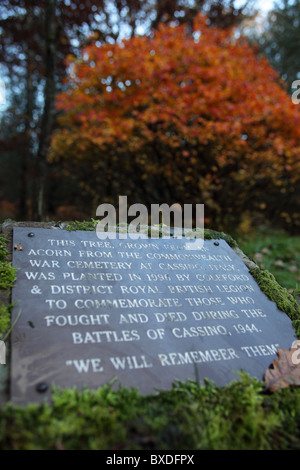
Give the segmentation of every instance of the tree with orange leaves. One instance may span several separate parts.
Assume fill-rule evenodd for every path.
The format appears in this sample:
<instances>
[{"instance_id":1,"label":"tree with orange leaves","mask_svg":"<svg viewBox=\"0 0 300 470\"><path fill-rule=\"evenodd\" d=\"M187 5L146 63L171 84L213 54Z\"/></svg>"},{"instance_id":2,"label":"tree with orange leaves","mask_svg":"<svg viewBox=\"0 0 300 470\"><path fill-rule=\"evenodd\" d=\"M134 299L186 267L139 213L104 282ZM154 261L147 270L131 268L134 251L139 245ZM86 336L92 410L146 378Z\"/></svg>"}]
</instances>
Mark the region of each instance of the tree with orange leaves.
<instances>
[{"instance_id":1,"label":"tree with orange leaves","mask_svg":"<svg viewBox=\"0 0 300 470\"><path fill-rule=\"evenodd\" d=\"M60 111L60 128L53 137L50 159L61 162L65 169L80 179L83 200L93 201L94 207L103 202L116 202L118 195L127 195L131 203L204 203L209 225L225 229L239 222L245 213L261 214L264 218L293 229L300 229L299 199L300 161L300 110L293 103L280 82L277 74L264 57L259 57L245 39L236 37L233 30L223 30L208 26L206 18L200 15L195 18L192 32L184 26L163 25L149 37L136 37L117 44L105 44L99 47L93 42L82 51L81 59L69 57L68 90L58 96L57 107Z\"/></svg>"}]
</instances>

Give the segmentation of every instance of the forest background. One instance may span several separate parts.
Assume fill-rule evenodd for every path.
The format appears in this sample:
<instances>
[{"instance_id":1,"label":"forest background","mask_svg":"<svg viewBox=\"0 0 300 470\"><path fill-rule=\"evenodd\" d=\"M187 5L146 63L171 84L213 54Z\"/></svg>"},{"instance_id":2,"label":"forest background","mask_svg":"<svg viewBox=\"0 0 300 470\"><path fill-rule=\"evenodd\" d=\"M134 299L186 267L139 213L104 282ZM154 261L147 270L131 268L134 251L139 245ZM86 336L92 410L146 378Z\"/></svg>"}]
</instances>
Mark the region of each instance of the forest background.
<instances>
[{"instance_id":1,"label":"forest background","mask_svg":"<svg viewBox=\"0 0 300 470\"><path fill-rule=\"evenodd\" d=\"M128 203L205 204L205 225L211 229L245 233L264 224L287 231L291 235L300 234L300 107L292 101L293 84L300 76L298 46L300 42L300 0L278 2L268 11L262 11L260 1L179 0L41 0L2 0L0 8L0 55L2 94L0 121L0 219L12 218L20 220L80 220L95 217L97 205L107 202L117 205L119 195L128 195Z\"/></svg>"}]
</instances>

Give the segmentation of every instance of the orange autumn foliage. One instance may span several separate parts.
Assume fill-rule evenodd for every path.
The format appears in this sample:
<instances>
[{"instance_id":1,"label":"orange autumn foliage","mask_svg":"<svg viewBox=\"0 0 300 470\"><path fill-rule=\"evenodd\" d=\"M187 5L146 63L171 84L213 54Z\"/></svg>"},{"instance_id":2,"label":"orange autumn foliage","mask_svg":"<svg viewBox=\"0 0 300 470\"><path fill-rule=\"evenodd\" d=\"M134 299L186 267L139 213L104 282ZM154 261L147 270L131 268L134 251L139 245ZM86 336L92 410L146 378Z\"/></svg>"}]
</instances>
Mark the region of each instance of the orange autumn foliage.
<instances>
[{"instance_id":1,"label":"orange autumn foliage","mask_svg":"<svg viewBox=\"0 0 300 470\"><path fill-rule=\"evenodd\" d=\"M70 71L66 91L58 96L57 107L61 112L59 119L60 128L53 137L50 159L61 162L68 171L79 176L83 196L97 204L115 201L118 195L127 195L131 203L204 203L206 216L212 226L224 229L230 224L239 223L244 213L261 213L264 217L289 228L300 229L299 199L300 165L300 110L292 102L274 70L243 38L236 38L233 30L224 31L208 26L205 17L200 15L195 19L193 32L187 31L186 26L163 25L150 37L135 37L118 44L90 45L83 50L81 59L69 58Z\"/></svg>"}]
</instances>

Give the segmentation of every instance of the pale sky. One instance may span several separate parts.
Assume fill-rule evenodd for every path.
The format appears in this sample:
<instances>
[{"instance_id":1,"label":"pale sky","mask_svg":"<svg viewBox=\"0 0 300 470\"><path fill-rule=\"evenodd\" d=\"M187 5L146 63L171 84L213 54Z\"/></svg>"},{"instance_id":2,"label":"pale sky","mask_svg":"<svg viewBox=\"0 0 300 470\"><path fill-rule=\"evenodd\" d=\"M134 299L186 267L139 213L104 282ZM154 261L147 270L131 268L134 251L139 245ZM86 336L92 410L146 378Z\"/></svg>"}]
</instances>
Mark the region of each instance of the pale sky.
<instances>
[{"instance_id":1,"label":"pale sky","mask_svg":"<svg viewBox=\"0 0 300 470\"><path fill-rule=\"evenodd\" d=\"M274 0L257 0L257 8L258 8L264 11L267 11L271 9L274 3Z\"/></svg>"},{"instance_id":2,"label":"pale sky","mask_svg":"<svg viewBox=\"0 0 300 470\"><path fill-rule=\"evenodd\" d=\"M267 11L271 10L274 4L274 0L256 0L256 2L255 7L262 11Z\"/></svg>"}]
</instances>

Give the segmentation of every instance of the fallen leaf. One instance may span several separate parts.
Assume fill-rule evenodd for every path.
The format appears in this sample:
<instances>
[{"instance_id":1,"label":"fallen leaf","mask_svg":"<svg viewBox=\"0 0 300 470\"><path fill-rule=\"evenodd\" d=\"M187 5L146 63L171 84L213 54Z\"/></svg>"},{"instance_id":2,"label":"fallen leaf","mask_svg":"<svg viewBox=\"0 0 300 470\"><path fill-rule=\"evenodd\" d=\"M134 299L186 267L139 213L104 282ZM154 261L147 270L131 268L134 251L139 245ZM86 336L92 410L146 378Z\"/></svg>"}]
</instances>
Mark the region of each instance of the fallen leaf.
<instances>
[{"instance_id":1,"label":"fallen leaf","mask_svg":"<svg viewBox=\"0 0 300 470\"><path fill-rule=\"evenodd\" d=\"M255 252L254 257L257 261L262 261L263 259L263 254L261 253L256 253Z\"/></svg>"},{"instance_id":2,"label":"fallen leaf","mask_svg":"<svg viewBox=\"0 0 300 470\"><path fill-rule=\"evenodd\" d=\"M290 272L298 272L298 267L294 265L294 266L289 267L288 270Z\"/></svg>"},{"instance_id":3,"label":"fallen leaf","mask_svg":"<svg viewBox=\"0 0 300 470\"><path fill-rule=\"evenodd\" d=\"M21 243L16 244L14 245L14 249L17 250L22 251L23 249Z\"/></svg>"},{"instance_id":4,"label":"fallen leaf","mask_svg":"<svg viewBox=\"0 0 300 470\"><path fill-rule=\"evenodd\" d=\"M265 373L264 380L266 388L272 392L282 388L286 388L292 385L300 386L300 341L295 341L291 347L289 351L283 348L278 348L277 353L278 359L274 359L273 363L270 366Z\"/></svg>"},{"instance_id":5,"label":"fallen leaf","mask_svg":"<svg viewBox=\"0 0 300 470\"><path fill-rule=\"evenodd\" d=\"M275 265L273 266L284 267L285 265L285 264L282 260L278 260L273 263Z\"/></svg>"},{"instance_id":6,"label":"fallen leaf","mask_svg":"<svg viewBox=\"0 0 300 470\"><path fill-rule=\"evenodd\" d=\"M66 450L66 449L62 443L58 441L58 442L55 443L55 446L57 450Z\"/></svg>"}]
</instances>

